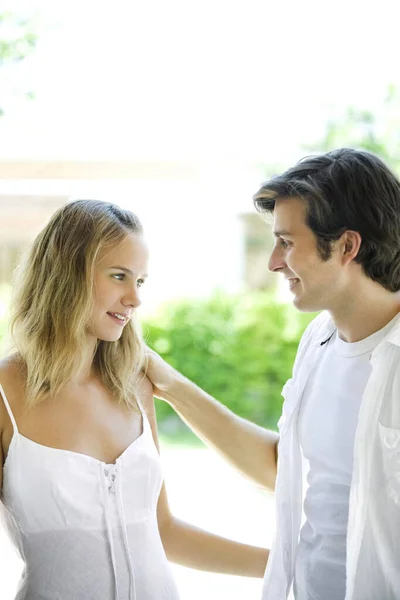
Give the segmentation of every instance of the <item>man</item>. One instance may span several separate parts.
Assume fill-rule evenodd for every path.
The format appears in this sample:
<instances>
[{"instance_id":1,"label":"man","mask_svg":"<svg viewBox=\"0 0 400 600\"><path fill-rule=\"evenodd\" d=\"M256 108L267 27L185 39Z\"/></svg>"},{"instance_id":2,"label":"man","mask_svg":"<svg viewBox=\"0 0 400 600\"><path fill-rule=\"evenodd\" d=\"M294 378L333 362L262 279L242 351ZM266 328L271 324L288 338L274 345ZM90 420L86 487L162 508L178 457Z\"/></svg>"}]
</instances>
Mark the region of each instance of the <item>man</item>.
<instances>
[{"instance_id":1,"label":"man","mask_svg":"<svg viewBox=\"0 0 400 600\"><path fill-rule=\"evenodd\" d=\"M299 346L292 377L283 388L284 401L278 436L238 417L170 367L154 353L150 353L148 376L153 382L155 394L169 402L195 432L246 475L267 488L276 488L277 529L265 576L263 600L285 600L293 592L295 600L399 600L400 591L400 298L400 182L379 159L370 153L348 149L342 149L305 159L283 174L265 183L254 197L256 208L261 212L273 214L275 242L268 267L286 279L293 295L294 306L303 311L322 311L305 331Z\"/></svg>"}]
</instances>

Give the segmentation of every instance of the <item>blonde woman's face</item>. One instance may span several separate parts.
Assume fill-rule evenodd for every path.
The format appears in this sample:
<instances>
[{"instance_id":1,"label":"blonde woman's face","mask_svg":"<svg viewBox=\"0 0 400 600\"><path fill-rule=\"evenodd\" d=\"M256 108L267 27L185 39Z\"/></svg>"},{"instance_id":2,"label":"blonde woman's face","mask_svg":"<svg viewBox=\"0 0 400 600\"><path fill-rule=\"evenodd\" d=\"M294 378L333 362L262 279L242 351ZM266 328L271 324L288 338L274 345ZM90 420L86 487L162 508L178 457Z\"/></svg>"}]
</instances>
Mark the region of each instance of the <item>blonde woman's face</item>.
<instances>
[{"instance_id":1,"label":"blonde woman's face","mask_svg":"<svg viewBox=\"0 0 400 600\"><path fill-rule=\"evenodd\" d=\"M148 268L148 248L142 236L138 234L129 234L122 242L112 247L108 247L100 251L95 268L94 287L94 304L88 330L89 334L103 341L117 341L120 337L124 327L128 322L134 310L141 305L140 292L147 276Z\"/></svg>"}]
</instances>

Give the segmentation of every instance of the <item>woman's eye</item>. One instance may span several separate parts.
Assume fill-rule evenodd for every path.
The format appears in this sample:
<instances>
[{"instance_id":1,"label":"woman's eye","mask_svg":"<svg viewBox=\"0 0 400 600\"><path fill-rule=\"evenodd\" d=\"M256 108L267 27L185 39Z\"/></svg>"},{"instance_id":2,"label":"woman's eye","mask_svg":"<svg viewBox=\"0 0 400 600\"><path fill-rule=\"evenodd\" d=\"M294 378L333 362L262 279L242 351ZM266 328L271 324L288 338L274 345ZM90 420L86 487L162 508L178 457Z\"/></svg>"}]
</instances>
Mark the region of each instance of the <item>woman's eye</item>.
<instances>
[{"instance_id":1,"label":"woman's eye","mask_svg":"<svg viewBox=\"0 0 400 600\"><path fill-rule=\"evenodd\" d=\"M124 280L125 279L125 275L124 273L121 273L117 274L113 274L112 277L120 281Z\"/></svg>"},{"instance_id":2,"label":"woman's eye","mask_svg":"<svg viewBox=\"0 0 400 600\"><path fill-rule=\"evenodd\" d=\"M281 238L280 241L281 245L283 248L287 248L290 244L290 242L288 242L288 241Z\"/></svg>"},{"instance_id":3,"label":"woman's eye","mask_svg":"<svg viewBox=\"0 0 400 600\"><path fill-rule=\"evenodd\" d=\"M143 279L139 279L137 282L137 286L140 287L145 283L145 280Z\"/></svg>"}]
</instances>

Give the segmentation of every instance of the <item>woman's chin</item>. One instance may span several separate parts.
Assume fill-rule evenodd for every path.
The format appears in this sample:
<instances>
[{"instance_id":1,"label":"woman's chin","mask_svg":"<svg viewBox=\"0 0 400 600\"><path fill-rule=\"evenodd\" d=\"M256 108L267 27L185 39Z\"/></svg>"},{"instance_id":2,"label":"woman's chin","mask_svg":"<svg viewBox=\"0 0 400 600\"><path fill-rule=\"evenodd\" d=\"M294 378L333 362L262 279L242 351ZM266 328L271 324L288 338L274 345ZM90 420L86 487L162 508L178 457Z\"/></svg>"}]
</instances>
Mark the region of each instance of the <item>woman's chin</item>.
<instances>
[{"instance_id":1,"label":"woman's chin","mask_svg":"<svg viewBox=\"0 0 400 600\"><path fill-rule=\"evenodd\" d=\"M95 335L98 341L109 342L116 342L121 338L122 334L122 330L117 332L113 332L107 331L109 332L101 331L97 331Z\"/></svg>"},{"instance_id":2,"label":"woman's chin","mask_svg":"<svg viewBox=\"0 0 400 600\"><path fill-rule=\"evenodd\" d=\"M111 335L99 337L98 339L101 341L113 343L111 342L117 342L121 338L122 332L118 335L110 336Z\"/></svg>"}]
</instances>

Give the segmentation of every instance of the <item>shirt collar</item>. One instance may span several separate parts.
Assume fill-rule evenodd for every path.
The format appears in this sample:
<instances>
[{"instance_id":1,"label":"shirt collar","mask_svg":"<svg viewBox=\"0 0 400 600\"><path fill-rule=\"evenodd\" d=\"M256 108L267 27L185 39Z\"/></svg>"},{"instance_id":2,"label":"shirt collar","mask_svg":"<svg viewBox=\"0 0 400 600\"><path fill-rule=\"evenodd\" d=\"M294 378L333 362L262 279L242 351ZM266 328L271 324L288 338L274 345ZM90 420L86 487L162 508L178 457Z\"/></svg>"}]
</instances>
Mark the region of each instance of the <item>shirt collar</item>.
<instances>
[{"instance_id":1,"label":"shirt collar","mask_svg":"<svg viewBox=\"0 0 400 600\"><path fill-rule=\"evenodd\" d=\"M328 312L325 311L319 315L319 326L314 339L312 345L317 346L326 343L330 338L336 330L336 327Z\"/></svg>"},{"instance_id":2,"label":"shirt collar","mask_svg":"<svg viewBox=\"0 0 400 600\"><path fill-rule=\"evenodd\" d=\"M400 311L397 316L394 318L394 322L392 327L385 338L385 342L386 341L393 344L397 346L400 346Z\"/></svg>"},{"instance_id":3,"label":"shirt collar","mask_svg":"<svg viewBox=\"0 0 400 600\"><path fill-rule=\"evenodd\" d=\"M337 329L333 321L328 312L323 311L325 312L321 314L322 319L316 336L313 345L320 345L326 343ZM388 333L383 340L400 347L400 311L394 319L393 325Z\"/></svg>"}]
</instances>

